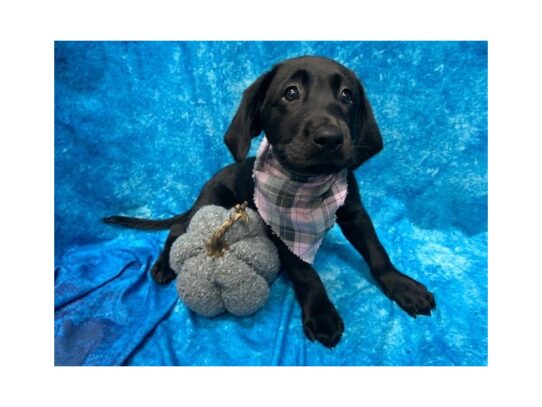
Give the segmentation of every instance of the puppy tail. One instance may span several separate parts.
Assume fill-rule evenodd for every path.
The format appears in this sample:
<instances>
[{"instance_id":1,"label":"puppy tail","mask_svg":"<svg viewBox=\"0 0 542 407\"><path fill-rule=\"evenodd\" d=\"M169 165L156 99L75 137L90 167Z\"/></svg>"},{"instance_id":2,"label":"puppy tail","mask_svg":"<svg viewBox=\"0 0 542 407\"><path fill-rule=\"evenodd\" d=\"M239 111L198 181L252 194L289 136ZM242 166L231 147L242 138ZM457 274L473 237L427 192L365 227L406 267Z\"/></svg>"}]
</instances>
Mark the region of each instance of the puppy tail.
<instances>
[{"instance_id":1,"label":"puppy tail","mask_svg":"<svg viewBox=\"0 0 542 407\"><path fill-rule=\"evenodd\" d=\"M190 213L190 210L168 219L159 220L145 219L122 216L111 216L102 218L102 221L107 224L112 224L134 229L145 230L164 230L168 229L175 224L185 221L188 217Z\"/></svg>"}]
</instances>

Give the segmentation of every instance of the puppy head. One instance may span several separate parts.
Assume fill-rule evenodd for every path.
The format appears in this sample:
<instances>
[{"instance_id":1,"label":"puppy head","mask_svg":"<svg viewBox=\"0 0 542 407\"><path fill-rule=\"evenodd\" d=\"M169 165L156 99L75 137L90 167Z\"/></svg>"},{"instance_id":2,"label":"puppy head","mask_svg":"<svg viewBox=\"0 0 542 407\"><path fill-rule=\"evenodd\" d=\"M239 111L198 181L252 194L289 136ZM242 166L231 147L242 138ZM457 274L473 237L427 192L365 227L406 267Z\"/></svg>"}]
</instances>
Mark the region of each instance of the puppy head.
<instances>
[{"instance_id":1,"label":"puppy head","mask_svg":"<svg viewBox=\"0 0 542 407\"><path fill-rule=\"evenodd\" d=\"M225 136L225 141L236 161L242 161L247 155L252 138L257 137L263 129L272 146L275 157L288 169L304 174L315 175L335 173L345 168L354 169L383 149L382 139L371 108L361 84L353 72L332 60L319 57L299 57L282 62L260 77L245 91L239 108Z\"/></svg>"}]
</instances>

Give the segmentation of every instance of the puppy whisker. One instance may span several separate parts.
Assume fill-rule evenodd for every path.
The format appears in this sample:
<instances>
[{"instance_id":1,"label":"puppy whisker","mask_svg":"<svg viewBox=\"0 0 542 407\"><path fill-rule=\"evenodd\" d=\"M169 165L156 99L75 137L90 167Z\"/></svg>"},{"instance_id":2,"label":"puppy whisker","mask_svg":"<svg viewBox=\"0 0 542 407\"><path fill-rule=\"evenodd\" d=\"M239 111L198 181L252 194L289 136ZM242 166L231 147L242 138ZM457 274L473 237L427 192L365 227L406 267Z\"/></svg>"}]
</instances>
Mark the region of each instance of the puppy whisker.
<instances>
[{"instance_id":1,"label":"puppy whisker","mask_svg":"<svg viewBox=\"0 0 542 407\"><path fill-rule=\"evenodd\" d=\"M353 145L352 148L357 148L366 150L370 150L370 147L368 146L364 146L366 145L359 146Z\"/></svg>"}]
</instances>

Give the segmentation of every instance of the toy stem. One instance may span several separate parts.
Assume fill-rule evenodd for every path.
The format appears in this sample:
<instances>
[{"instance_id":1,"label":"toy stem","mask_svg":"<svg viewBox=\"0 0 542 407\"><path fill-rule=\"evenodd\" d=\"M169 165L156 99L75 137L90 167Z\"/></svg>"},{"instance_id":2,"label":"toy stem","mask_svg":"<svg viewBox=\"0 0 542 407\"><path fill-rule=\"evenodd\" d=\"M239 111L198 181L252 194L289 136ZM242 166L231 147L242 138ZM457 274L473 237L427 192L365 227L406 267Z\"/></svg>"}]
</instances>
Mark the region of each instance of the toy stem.
<instances>
[{"instance_id":1,"label":"toy stem","mask_svg":"<svg viewBox=\"0 0 542 407\"><path fill-rule=\"evenodd\" d=\"M219 257L223 256L225 250L229 250L229 247L224 239L225 233L230 229L233 224L241 219L244 223L248 223L249 217L247 211L246 213L247 203L246 201L241 204L236 204L233 211L230 216L213 234L209 240L205 243L205 247L209 256L214 257Z\"/></svg>"}]
</instances>

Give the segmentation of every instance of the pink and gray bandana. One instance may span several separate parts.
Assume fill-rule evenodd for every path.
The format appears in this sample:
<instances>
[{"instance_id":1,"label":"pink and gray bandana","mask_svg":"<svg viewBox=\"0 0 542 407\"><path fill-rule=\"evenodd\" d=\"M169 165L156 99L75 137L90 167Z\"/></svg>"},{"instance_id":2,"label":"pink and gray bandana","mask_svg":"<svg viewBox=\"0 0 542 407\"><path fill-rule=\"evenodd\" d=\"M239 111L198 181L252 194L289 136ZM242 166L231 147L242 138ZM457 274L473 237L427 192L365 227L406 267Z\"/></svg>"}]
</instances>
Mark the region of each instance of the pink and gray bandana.
<instances>
[{"instance_id":1,"label":"pink and gray bandana","mask_svg":"<svg viewBox=\"0 0 542 407\"><path fill-rule=\"evenodd\" d=\"M260 215L263 219L281 239L292 252L306 262L312 264L315 256L325 234L334 224L338 208L343 205L347 192L347 169L336 174L310 177L291 172L282 166L274 157L272 153L272 147L265 136L258 150L253 171L255 182L254 201Z\"/></svg>"}]
</instances>

